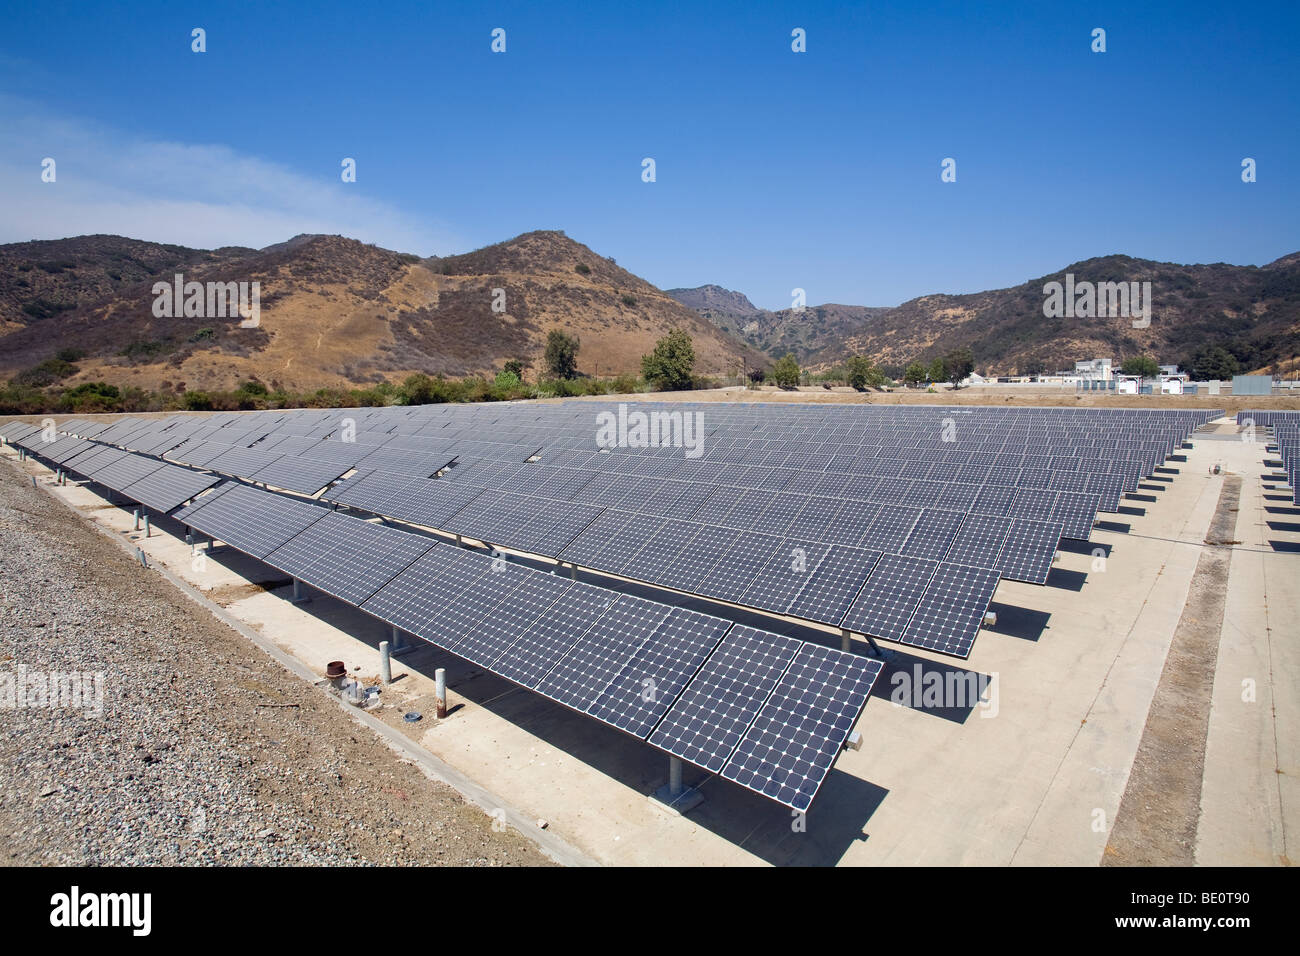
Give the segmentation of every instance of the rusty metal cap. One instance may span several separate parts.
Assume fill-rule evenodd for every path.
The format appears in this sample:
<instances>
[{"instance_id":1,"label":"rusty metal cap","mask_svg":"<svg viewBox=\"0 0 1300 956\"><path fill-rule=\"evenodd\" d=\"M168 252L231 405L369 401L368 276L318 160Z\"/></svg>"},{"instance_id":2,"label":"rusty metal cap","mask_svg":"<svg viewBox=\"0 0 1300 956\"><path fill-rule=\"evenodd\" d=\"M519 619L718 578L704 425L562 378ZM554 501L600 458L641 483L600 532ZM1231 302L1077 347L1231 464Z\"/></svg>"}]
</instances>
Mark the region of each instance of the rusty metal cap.
<instances>
[{"instance_id":1,"label":"rusty metal cap","mask_svg":"<svg viewBox=\"0 0 1300 956\"><path fill-rule=\"evenodd\" d=\"M326 677L333 679L346 676L346 668L344 662L340 661L332 661L327 664Z\"/></svg>"}]
</instances>

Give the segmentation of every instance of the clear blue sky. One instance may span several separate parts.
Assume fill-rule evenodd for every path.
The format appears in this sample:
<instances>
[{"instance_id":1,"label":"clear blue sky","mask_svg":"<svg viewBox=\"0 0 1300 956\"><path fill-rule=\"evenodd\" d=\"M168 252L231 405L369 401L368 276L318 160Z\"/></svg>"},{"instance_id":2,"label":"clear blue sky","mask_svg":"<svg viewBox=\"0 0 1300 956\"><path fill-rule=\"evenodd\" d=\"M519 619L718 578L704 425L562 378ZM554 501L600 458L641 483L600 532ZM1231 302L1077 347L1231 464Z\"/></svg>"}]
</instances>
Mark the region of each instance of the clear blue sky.
<instances>
[{"instance_id":1,"label":"clear blue sky","mask_svg":"<svg viewBox=\"0 0 1300 956\"><path fill-rule=\"evenodd\" d=\"M1116 253L1181 262L1265 263L1300 248L1300 3L919 3L567 4L538 0L518 4L356 3L10 3L0 37L0 203L0 242L100 231L195 245L264 245L302 231L340 232L419 254L463 251L534 229L558 228L662 287L716 283L743 291L762 307L785 308L796 285L815 303L892 304L927 292L964 292L1015 284L1092 256ZM341 158L357 159L358 182L340 182ZM58 160L56 184L38 181L45 156ZM192 27L207 29L207 53L190 52ZM1258 160L1258 182L1241 183L1242 158ZM494 27L507 30L507 53L489 52ZM656 159L657 183L641 182L642 157ZM957 183L939 181L944 157L957 161ZM790 51L794 27L807 30L807 53ZM1107 53L1089 50L1094 27L1106 29Z\"/></svg>"}]
</instances>

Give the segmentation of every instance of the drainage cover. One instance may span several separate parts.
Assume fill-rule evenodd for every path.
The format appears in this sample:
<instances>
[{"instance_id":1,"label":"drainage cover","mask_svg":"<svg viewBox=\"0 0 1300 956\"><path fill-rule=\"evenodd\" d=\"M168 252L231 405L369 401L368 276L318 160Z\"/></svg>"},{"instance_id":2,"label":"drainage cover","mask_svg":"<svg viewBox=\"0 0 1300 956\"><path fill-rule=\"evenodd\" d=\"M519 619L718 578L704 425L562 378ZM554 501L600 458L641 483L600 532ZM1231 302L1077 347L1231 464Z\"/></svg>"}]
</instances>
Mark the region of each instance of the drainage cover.
<instances>
[{"instance_id":1,"label":"drainage cover","mask_svg":"<svg viewBox=\"0 0 1300 956\"><path fill-rule=\"evenodd\" d=\"M412 711L404 714L404 721L412 723L422 720L422 714L418 712Z\"/></svg>"}]
</instances>

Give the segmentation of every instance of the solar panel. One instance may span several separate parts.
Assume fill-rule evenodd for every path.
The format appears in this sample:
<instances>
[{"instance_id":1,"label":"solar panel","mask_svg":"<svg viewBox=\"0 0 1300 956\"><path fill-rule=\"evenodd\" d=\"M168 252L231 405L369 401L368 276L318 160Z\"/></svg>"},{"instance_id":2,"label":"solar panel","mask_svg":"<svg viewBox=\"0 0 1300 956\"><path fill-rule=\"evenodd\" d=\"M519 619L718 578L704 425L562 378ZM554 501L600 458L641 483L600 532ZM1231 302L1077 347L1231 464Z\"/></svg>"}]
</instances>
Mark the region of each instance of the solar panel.
<instances>
[{"instance_id":1,"label":"solar panel","mask_svg":"<svg viewBox=\"0 0 1300 956\"><path fill-rule=\"evenodd\" d=\"M464 549L441 545L432 549L416 560L361 605L363 610L407 632L446 647L443 642L432 637L438 616L453 604L457 597L488 570L492 560Z\"/></svg>"},{"instance_id":2,"label":"solar panel","mask_svg":"<svg viewBox=\"0 0 1300 956\"><path fill-rule=\"evenodd\" d=\"M901 550L904 555L939 561L946 557L964 517L961 513L926 508L923 512Z\"/></svg>"},{"instance_id":3,"label":"solar panel","mask_svg":"<svg viewBox=\"0 0 1300 956\"><path fill-rule=\"evenodd\" d=\"M799 641L741 625L732 628L649 737L651 744L714 773L722 770L801 645Z\"/></svg>"},{"instance_id":4,"label":"solar panel","mask_svg":"<svg viewBox=\"0 0 1300 956\"><path fill-rule=\"evenodd\" d=\"M102 467L97 466L93 477L97 483L120 492L127 486L147 476L163 467L163 462L130 454L126 454Z\"/></svg>"},{"instance_id":5,"label":"solar panel","mask_svg":"<svg viewBox=\"0 0 1300 956\"><path fill-rule=\"evenodd\" d=\"M267 563L327 593L358 606L436 544L432 539L333 513L326 513L321 519L265 557Z\"/></svg>"},{"instance_id":6,"label":"solar panel","mask_svg":"<svg viewBox=\"0 0 1300 956\"><path fill-rule=\"evenodd\" d=\"M235 487L239 487L237 482L225 481L220 483L208 493L203 495L171 516L174 520L183 521L203 507L212 502Z\"/></svg>"},{"instance_id":7,"label":"solar panel","mask_svg":"<svg viewBox=\"0 0 1300 956\"><path fill-rule=\"evenodd\" d=\"M627 732L644 739L681 692L689 680L731 626L730 622L686 609L673 608L651 637L644 641L586 712L592 716Z\"/></svg>"},{"instance_id":8,"label":"solar panel","mask_svg":"<svg viewBox=\"0 0 1300 956\"><path fill-rule=\"evenodd\" d=\"M554 606L564 601L567 594L574 586L572 582L556 575L536 573L528 575L511 594L508 601L504 601L476 627L468 630L454 648L455 654L486 668L500 658L544 615Z\"/></svg>"},{"instance_id":9,"label":"solar panel","mask_svg":"<svg viewBox=\"0 0 1300 956\"><path fill-rule=\"evenodd\" d=\"M326 509L239 485L234 486L211 500L204 500L201 506L185 516L185 522L200 531L254 557L261 559L329 513Z\"/></svg>"},{"instance_id":10,"label":"solar panel","mask_svg":"<svg viewBox=\"0 0 1300 956\"><path fill-rule=\"evenodd\" d=\"M975 567L1000 568L999 557L1012 520L1001 516L966 514L947 555L955 562Z\"/></svg>"},{"instance_id":11,"label":"solar panel","mask_svg":"<svg viewBox=\"0 0 1300 956\"><path fill-rule=\"evenodd\" d=\"M784 613L830 549L829 545L788 537L768 558L745 590L741 603L768 611Z\"/></svg>"},{"instance_id":12,"label":"solar panel","mask_svg":"<svg viewBox=\"0 0 1300 956\"><path fill-rule=\"evenodd\" d=\"M535 687L537 691L579 711L585 711L617 677L643 643L652 636L667 617L670 609L666 606L624 594L568 651Z\"/></svg>"},{"instance_id":13,"label":"solar panel","mask_svg":"<svg viewBox=\"0 0 1300 956\"><path fill-rule=\"evenodd\" d=\"M1061 536L1061 528L1059 524L1022 519L1014 519L1009 528L997 565L1003 578L1037 584L1044 584L1050 572L1053 557Z\"/></svg>"},{"instance_id":14,"label":"solar panel","mask_svg":"<svg viewBox=\"0 0 1300 956\"><path fill-rule=\"evenodd\" d=\"M845 613L881 556L879 552L855 548L832 548L809 577L787 611L791 615L819 622L838 622Z\"/></svg>"},{"instance_id":15,"label":"solar panel","mask_svg":"<svg viewBox=\"0 0 1300 956\"><path fill-rule=\"evenodd\" d=\"M123 494L144 505L164 514L217 483L221 480L216 476L173 465L166 465L121 489Z\"/></svg>"},{"instance_id":16,"label":"solar panel","mask_svg":"<svg viewBox=\"0 0 1300 956\"><path fill-rule=\"evenodd\" d=\"M804 643L722 771L722 776L796 810L806 810L823 784L862 711L883 666L880 661Z\"/></svg>"},{"instance_id":17,"label":"solar panel","mask_svg":"<svg viewBox=\"0 0 1300 956\"><path fill-rule=\"evenodd\" d=\"M348 466L288 455L279 458L248 476L251 480L274 487L314 495L327 485L336 480L348 470Z\"/></svg>"},{"instance_id":18,"label":"solar panel","mask_svg":"<svg viewBox=\"0 0 1300 956\"><path fill-rule=\"evenodd\" d=\"M503 656L491 664L493 670L526 687L536 687L559 659L622 597L611 592L578 582L544 615L537 620Z\"/></svg>"},{"instance_id":19,"label":"solar panel","mask_svg":"<svg viewBox=\"0 0 1300 956\"><path fill-rule=\"evenodd\" d=\"M350 477L329 490L323 499L379 515L398 519L431 528L443 529L454 514L484 493L478 486L459 486L440 480L416 479L376 472Z\"/></svg>"},{"instance_id":20,"label":"solar panel","mask_svg":"<svg viewBox=\"0 0 1300 956\"><path fill-rule=\"evenodd\" d=\"M941 564L935 574L900 640L905 645L921 647L964 658L968 656L982 624L983 617L998 585L999 573L994 569L975 568L954 564Z\"/></svg>"},{"instance_id":21,"label":"solar panel","mask_svg":"<svg viewBox=\"0 0 1300 956\"><path fill-rule=\"evenodd\" d=\"M741 604L743 595L762 567L781 546L784 538L747 531L735 531L726 545L722 557L696 586L698 593L720 600Z\"/></svg>"},{"instance_id":22,"label":"solar panel","mask_svg":"<svg viewBox=\"0 0 1300 956\"><path fill-rule=\"evenodd\" d=\"M844 618L841 626L851 631L894 641L901 639L920 599L938 567L937 562L886 553L880 558L864 586Z\"/></svg>"}]
</instances>

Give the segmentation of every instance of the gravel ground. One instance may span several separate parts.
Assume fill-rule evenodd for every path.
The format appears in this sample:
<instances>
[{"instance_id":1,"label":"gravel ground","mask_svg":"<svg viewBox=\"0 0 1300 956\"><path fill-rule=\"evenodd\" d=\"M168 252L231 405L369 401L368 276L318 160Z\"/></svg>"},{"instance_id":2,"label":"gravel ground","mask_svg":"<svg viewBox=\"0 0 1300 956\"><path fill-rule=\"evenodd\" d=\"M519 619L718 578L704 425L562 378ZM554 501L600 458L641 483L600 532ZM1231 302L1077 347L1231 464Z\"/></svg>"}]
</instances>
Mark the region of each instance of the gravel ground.
<instances>
[{"instance_id":1,"label":"gravel ground","mask_svg":"<svg viewBox=\"0 0 1300 956\"><path fill-rule=\"evenodd\" d=\"M494 832L488 815L392 752L319 690L295 677L86 525L64 505L38 489L6 458L0 471L0 865L308 864L548 865L550 861L527 839L512 830ZM102 715L66 707L12 707L3 697L21 665L31 672L105 673Z\"/></svg>"}]
</instances>

